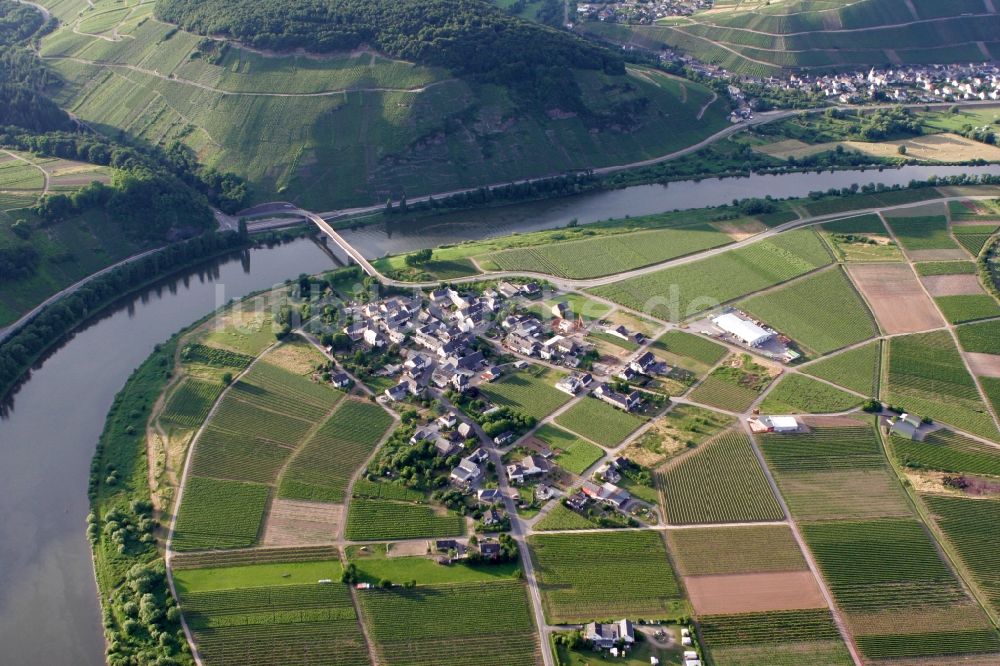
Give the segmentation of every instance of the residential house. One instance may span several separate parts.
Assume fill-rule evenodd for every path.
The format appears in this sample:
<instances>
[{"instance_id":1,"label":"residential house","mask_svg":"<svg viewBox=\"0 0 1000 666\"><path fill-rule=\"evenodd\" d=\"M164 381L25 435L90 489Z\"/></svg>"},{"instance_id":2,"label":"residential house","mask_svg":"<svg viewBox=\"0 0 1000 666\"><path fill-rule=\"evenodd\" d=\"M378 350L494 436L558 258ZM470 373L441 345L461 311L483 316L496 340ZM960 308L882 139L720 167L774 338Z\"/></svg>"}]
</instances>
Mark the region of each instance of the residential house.
<instances>
[{"instance_id":1,"label":"residential house","mask_svg":"<svg viewBox=\"0 0 1000 666\"><path fill-rule=\"evenodd\" d=\"M635 643L634 626L628 619L623 619L617 622L609 623L590 623L584 626L583 638L597 649L609 649L621 643L628 647Z\"/></svg>"},{"instance_id":2,"label":"residential house","mask_svg":"<svg viewBox=\"0 0 1000 666\"><path fill-rule=\"evenodd\" d=\"M487 504L493 504L502 500L502 495L499 489L495 488L489 488L487 489L482 489L477 492L477 500L482 503Z\"/></svg>"},{"instance_id":3,"label":"residential house","mask_svg":"<svg viewBox=\"0 0 1000 666\"><path fill-rule=\"evenodd\" d=\"M404 400L409 394L409 387L408 383L404 381L397 384L392 387L385 389L384 393L389 400L396 402Z\"/></svg>"},{"instance_id":4,"label":"residential house","mask_svg":"<svg viewBox=\"0 0 1000 666\"><path fill-rule=\"evenodd\" d=\"M333 387L344 389L349 387L351 383L351 379L350 376L343 372L336 372L331 375L331 383Z\"/></svg>"},{"instance_id":5,"label":"residential house","mask_svg":"<svg viewBox=\"0 0 1000 666\"><path fill-rule=\"evenodd\" d=\"M632 411L640 405L641 401L641 394L637 391L633 391L627 394L621 393L614 390L608 385L603 383L594 390L593 395L613 406L628 411Z\"/></svg>"},{"instance_id":6,"label":"residential house","mask_svg":"<svg viewBox=\"0 0 1000 666\"><path fill-rule=\"evenodd\" d=\"M470 457L461 458L459 465L453 469L450 475L451 480L461 485L471 485L478 481L482 476L482 471L478 464Z\"/></svg>"},{"instance_id":7,"label":"residential house","mask_svg":"<svg viewBox=\"0 0 1000 666\"><path fill-rule=\"evenodd\" d=\"M590 499L610 505L617 509L621 509L632 498L629 493L610 482L606 482L599 486L591 482L585 482L580 490Z\"/></svg>"},{"instance_id":8,"label":"residential house","mask_svg":"<svg viewBox=\"0 0 1000 666\"><path fill-rule=\"evenodd\" d=\"M441 415L437 420L441 427L448 429L454 428L458 422L457 415L453 412L448 412L448 413Z\"/></svg>"}]
</instances>

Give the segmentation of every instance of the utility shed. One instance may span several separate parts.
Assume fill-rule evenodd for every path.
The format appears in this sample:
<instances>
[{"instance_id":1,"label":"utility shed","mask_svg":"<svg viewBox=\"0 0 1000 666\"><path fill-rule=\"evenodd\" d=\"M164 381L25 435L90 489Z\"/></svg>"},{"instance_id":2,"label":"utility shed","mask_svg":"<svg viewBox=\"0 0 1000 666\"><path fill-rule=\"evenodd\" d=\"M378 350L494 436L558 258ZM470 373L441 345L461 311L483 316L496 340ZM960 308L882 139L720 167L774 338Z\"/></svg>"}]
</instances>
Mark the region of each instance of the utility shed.
<instances>
[{"instance_id":1,"label":"utility shed","mask_svg":"<svg viewBox=\"0 0 1000 666\"><path fill-rule=\"evenodd\" d=\"M713 319L712 323L725 332L732 335L749 346L755 347L765 343L774 337L774 333L767 331L753 322L743 318L733 313L726 313Z\"/></svg>"}]
</instances>

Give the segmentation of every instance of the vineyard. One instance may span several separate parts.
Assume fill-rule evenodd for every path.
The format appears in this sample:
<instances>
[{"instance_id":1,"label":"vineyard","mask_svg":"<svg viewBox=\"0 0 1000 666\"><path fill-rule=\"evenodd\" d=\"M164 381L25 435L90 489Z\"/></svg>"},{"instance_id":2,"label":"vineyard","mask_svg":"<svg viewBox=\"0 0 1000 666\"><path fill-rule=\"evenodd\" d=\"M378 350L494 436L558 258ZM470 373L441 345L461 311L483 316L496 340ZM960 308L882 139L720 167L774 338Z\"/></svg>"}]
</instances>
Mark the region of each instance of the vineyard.
<instances>
[{"instance_id":1,"label":"vineyard","mask_svg":"<svg viewBox=\"0 0 1000 666\"><path fill-rule=\"evenodd\" d=\"M595 398L586 396L556 418L556 423L563 427L606 447L615 447L646 422L646 419L613 407Z\"/></svg>"},{"instance_id":2,"label":"vineyard","mask_svg":"<svg viewBox=\"0 0 1000 666\"><path fill-rule=\"evenodd\" d=\"M695 388L688 396L692 401L734 412L742 412L748 409L772 380L768 369L755 363L747 356L739 366L727 365L718 367Z\"/></svg>"},{"instance_id":3,"label":"vineyard","mask_svg":"<svg viewBox=\"0 0 1000 666\"><path fill-rule=\"evenodd\" d=\"M793 374L785 376L766 397L760 407L762 413L788 413L792 414L844 412L861 405L862 399L856 396L829 385L799 374Z\"/></svg>"},{"instance_id":4,"label":"vineyard","mask_svg":"<svg viewBox=\"0 0 1000 666\"><path fill-rule=\"evenodd\" d=\"M896 458L902 465L918 469L928 469L954 473L986 474L1000 477L1000 450L959 434L944 430L938 430L925 436L923 441L914 441L898 437L891 438L891 448Z\"/></svg>"},{"instance_id":5,"label":"vineyard","mask_svg":"<svg viewBox=\"0 0 1000 666\"><path fill-rule=\"evenodd\" d=\"M683 608L679 585L670 565L662 537L656 531L609 531L600 533L537 535L529 538L531 555L535 563L547 621L554 623L572 623L614 617L673 617Z\"/></svg>"},{"instance_id":6,"label":"vineyard","mask_svg":"<svg viewBox=\"0 0 1000 666\"><path fill-rule=\"evenodd\" d=\"M219 590L184 594L180 600L180 605L193 632L199 652L208 666L286 664L293 665L322 663L337 666L365 666L369 664L363 636L360 631L348 588L338 583L325 585L284 585L269 587Z\"/></svg>"},{"instance_id":7,"label":"vineyard","mask_svg":"<svg viewBox=\"0 0 1000 666\"><path fill-rule=\"evenodd\" d=\"M703 337L674 329L665 333L652 344L652 349L663 351L673 355L690 359L707 366L712 366L724 358L728 350L723 346L715 343Z\"/></svg>"},{"instance_id":8,"label":"vineyard","mask_svg":"<svg viewBox=\"0 0 1000 666\"><path fill-rule=\"evenodd\" d=\"M174 571L244 566L263 564L309 562L335 559L339 557L339 552L335 546L301 546L293 548L277 548L236 550L209 552L177 553L171 558L171 567Z\"/></svg>"},{"instance_id":9,"label":"vineyard","mask_svg":"<svg viewBox=\"0 0 1000 666\"><path fill-rule=\"evenodd\" d=\"M403 486L399 483L386 481L382 482L372 481L362 477L355 484L352 489L352 496L361 498L394 500L414 502L420 502L426 500L423 492Z\"/></svg>"},{"instance_id":10,"label":"vineyard","mask_svg":"<svg viewBox=\"0 0 1000 666\"><path fill-rule=\"evenodd\" d=\"M981 220L985 223L986 221L1000 219L1000 213L995 202L987 201L970 201L953 201L949 202L949 215L953 221Z\"/></svg>"},{"instance_id":11,"label":"vineyard","mask_svg":"<svg viewBox=\"0 0 1000 666\"><path fill-rule=\"evenodd\" d=\"M995 611L1000 607L1000 571L995 564L1000 541L996 528L1000 523L1000 499L975 499L925 494L923 498L933 515L936 522L971 573L976 582L986 595Z\"/></svg>"},{"instance_id":12,"label":"vineyard","mask_svg":"<svg viewBox=\"0 0 1000 666\"><path fill-rule=\"evenodd\" d=\"M832 259L816 233L810 229L787 232L773 238L691 263L594 288L593 293L636 310L673 321L679 321L750 293L788 281L831 263Z\"/></svg>"},{"instance_id":13,"label":"vineyard","mask_svg":"<svg viewBox=\"0 0 1000 666\"><path fill-rule=\"evenodd\" d=\"M347 399L343 401L332 416L308 439L293 457L282 478L277 495L282 498L336 502L343 501L347 485L354 473L366 460L392 423L392 418L381 408L374 404Z\"/></svg>"},{"instance_id":14,"label":"vineyard","mask_svg":"<svg viewBox=\"0 0 1000 666\"><path fill-rule=\"evenodd\" d=\"M881 342L876 342L823 359L802 368L803 373L832 382L865 395L878 396L878 391L881 360Z\"/></svg>"},{"instance_id":15,"label":"vineyard","mask_svg":"<svg viewBox=\"0 0 1000 666\"><path fill-rule=\"evenodd\" d=\"M839 605L847 614L860 649L870 659L913 657L990 652L1000 649L1000 641L982 610L973 604L958 580L942 559L923 526L914 520L884 520L815 523L802 525L803 533Z\"/></svg>"},{"instance_id":16,"label":"vineyard","mask_svg":"<svg viewBox=\"0 0 1000 666\"><path fill-rule=\"evenodd\" d=\"M679 573L685 576L794 571L807 570L807 564L789 527L782 525L749 525L738 527L726 527L673 530L667 532L668 544L677 564Z\"/></svg>"},{"instance_id":17,"label":"vineyard","mask_svg":"<svg viewBox=\"0 0 1000 666\"><path fill-rule=\"evenodd\" d=\"M949 233L947 218L943 216L924 216L920 217L890 217L887 221L902 246L909 251L942 249L959 249L957 245Z\"/></svg>"},{"instance_id":18,"label":"vineyard","mask_svg":"<svg viewBox=\"0 0 1000 666\"><path fill-rule=\"evenodd\" d=\"M1000 321L989 321L961 326L955 329L962 348L967 352L1000 354Z\"/></svg>"},{"instance_id":19,"label":"vineyard","mask_svg":"<svg viewBox=\"0 0 1000 666\"><path fill-rule=\"evenodd\" d=\"M265 485L192 476L188 478L184 492L184 497L178 513L172 546L176 551L244 547L252 545L256 541L271 489Z\"/></svg>"},{"instance_id":20,"label":"vineyard","mask_svg":"<svg viewBox=\"0 0 1000 666\"><path fill-rule=\"evenodd\" d=\"M769 666L849 666L854 663L842 642L829 610L799 610L727 615L703 615L699 621L702 634L714 663L720 666L754 666L765 663Z\"/></svg>"},{"instance_id":21,"label":"vineyard","mask_svg":"<svg viewBox=\"0 0 1000 666\"><path fill-rule=\"evenodd\" d=\"M662 494L667 521L672 524L691 524L782 520L784 515L772 492L747 436L741 432L731 431L720 436L677 463L656 475L657 484Z\"/></svg>"},{"instance_id":22,"label":"vineyard","mask_svg":"<svg viewBox=\"0 0 1000 666\"><path fill-rule=\"evenodd\" d=\"M873 316L843 270L839 267L804 278L794 283L742 301L738 306L819 355L869 339L879 333Z\"/></svg>"},{"instance_id":23,"label":"vineyard","mask_svg":"<svg viewBox=\"0 0 1000 666\"><path fill-rule=\"evenodd\" d=\"M486 666L534 666L540 662L540 647L524 584L520 581L492 581L488 583L469 583L446 585L420 585L413 589L367 590L358 594L362 616L374 641L379 662L388 666L464 666L471 664Z\"/></svg>"},{"instance_id":24,"label":"vineyard","mask_svg":"<svg viewBox=\"0 0 1000 666\"><path fill-rule=\"evenodd\" d=\"M346 531L346 538L356 541L363 541L459 536L465 533L464 517L456 515L442 515L436 512L434 508L426 505L377 499L355 499L349 506Z\"/></svg>"},{"instance_id":25,"label":"vineyard","mask_svg":"<svg viewBox=\"0 0 1000 666\"><path fill-rule=\"evenodd\" d=\"M209 366L242 370L249 366L254 359L252 356L199 343L193 343L185 346L181 353L181 357L184 362L190 364L201 364Z\"/></svg>"},{"instance_id":26,"label":"vineyard","mask_svg":"<svg viewBox=\"0 0 1000 666\"><path fill-rule=\"evenodd\" d=\"M976 270L976 266L974 262L970 261L935 261L913 264L919 276L957 275L962 274L975 274Z\"/></svg>"},{"instance_id":27,"label":"vineyard","mask_svg":"<svg viewBox=\"0 0 1000 666\"><path fill-rule=\"evenodd\" d=\"M574 474L581 474L599 460L604 454L601 448L566 431L548 424L544 424L535 431L534 437L545 443L556 455L555 459L562 468Z\"/></svg>"},{"instance_id":28,"label":"vineyard","mask_svg":"<svg viewBox=\"0 0 1000 666\"><path fill-rule=\"evenodd\" d=\"M562 377L559 372L540 368L533 368L532 372L524 371L514 374L506 375L500 380L481 387L480 391L488 400L499 406L508 406L536 419L543 419L571 399L568 395L553 386Z\"/></svg>"},{"instance_id":29,"label":"vineyard","mask_svg":"<svg viewBox=\"0 0 1000 666\"><path fill-rule=\"evenodd\" d=\"M995 223L988 225L965 225L951 227L957 242L974 256L978 256L989 239L999 229Z\"/></svg>"},{"instance_id":30,"label":"vineyard","mask_svg":"<svg viewBox=\"0 0 1000 666\"><path fill-rule=\"evenodd\" d=\"M562 503L558 503L533 526L533 530L539 531L594 529L599 527L598 523L566 507Z\"/></svg>"},{"instance_id":31,"label":"vineyard","mask_svg":"<svg viewBox=\"0 0 1000 666\"><path fill-rule=\"evenodd\" d=\"M941 296L934 299L946 319L953 324L959 324L983 319L1000 317L1000 306L992 296L984 294L968 295Z\"/></svg>"},{"instance_id":32,"label":"vineyard","mask_svg":"<svg viewBox=\"0 0 1000 666\"><path fill-rule=\"evenodd\" d=\"M842 234L867 234L883 236L887 235L887 231L879 215L875 214L865 214L846 218L830 222L822 222L822 228L828 232Z\"/></svg>"},{"instance_id":33,"label":"vineyard","mask_svg":"<svg viewBox=\"0 0 1000 666\"><path fill-rule=\"evenodd\" d=\"M161 423L182 428L196 429L203 423L215 401L223 389L221 383L215 383L187 377L177 387L171 394L160 417Z\"/></svg>"},{"instance_id":34,"label":"vineyard","mask_svg":"<svg viewBox=\"0 0 1000 666\"><path fill-rule=\"evenodd\" d=\"M817 216L863 209L888 207L938 198L942 197L941 193L931 188L889 190L877 193L856 195L848 197L835 197L807 203L805 207L810 216Z\"/></svg>"},{"instance_id":35,"label":"vineyard","mask_svg":"<svg viewBox=\"0 0 1000 666\"><path fill-rule=\"evenodd\" d=\"M977 389L949 335L944 331L893 338L889 343L888 386L885 397L892 404L902 406L911 412L930 417L985 437L998 438L997 429L980 397Z\"/></svg>"}]
</instances>

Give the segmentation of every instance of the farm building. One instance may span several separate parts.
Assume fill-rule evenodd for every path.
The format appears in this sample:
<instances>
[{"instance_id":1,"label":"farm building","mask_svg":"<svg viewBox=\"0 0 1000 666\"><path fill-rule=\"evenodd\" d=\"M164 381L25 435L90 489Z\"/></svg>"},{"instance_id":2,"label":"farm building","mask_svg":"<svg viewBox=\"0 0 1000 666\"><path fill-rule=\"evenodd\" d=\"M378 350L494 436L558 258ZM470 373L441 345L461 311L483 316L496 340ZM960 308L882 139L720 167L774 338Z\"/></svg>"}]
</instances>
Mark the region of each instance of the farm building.
<instances>
[{"instance_id":1,"label":"farm building","mask_svg":"<svg viewBox=\"0 0 1000 666\"><path fill-rule=\"evenodd\" d=\"M921 431L922 421L920 417L904 413L897 418L889 419L887 424L890 434L897 435L912 440L921 440L923 435Z\"/></svg>"},{"instance_id":2,"label":"farm building","mask_svg":"<svg viewBox=\"0 0 1000 666\"><path fill-rule=\"evenodd\" d=\"M748 422L753 433L758 433L768 432L779 433L797 432L799 429L799 423L793 416L760 416L752 418Z\"/></svg>"},{"instance_id":3,"label":"farm building","mask_svg":"<svg viewBox=\"0 0 1000 666\"><path fill-rule=\"evenodd\" d=\"M757 347L771 340L776 334L761 327L753 322L743 318L734 313L727 313L712 319L712 323L726 333L731 335L750 347Z\"/></svg>"},{"instance_id":4,"label":"farm building","mask_svg":"<svg viewBox=\"0 0 1000 666\"><path fill-rule=\"evenodd\" d=\"M598 648L607 649L613 647L620 641L626 645L634 644L635 638L633 625L627 618L613 623L597 623L593 622L586 625L584 629L584 639Z\"/></svg>"}]
</instances>

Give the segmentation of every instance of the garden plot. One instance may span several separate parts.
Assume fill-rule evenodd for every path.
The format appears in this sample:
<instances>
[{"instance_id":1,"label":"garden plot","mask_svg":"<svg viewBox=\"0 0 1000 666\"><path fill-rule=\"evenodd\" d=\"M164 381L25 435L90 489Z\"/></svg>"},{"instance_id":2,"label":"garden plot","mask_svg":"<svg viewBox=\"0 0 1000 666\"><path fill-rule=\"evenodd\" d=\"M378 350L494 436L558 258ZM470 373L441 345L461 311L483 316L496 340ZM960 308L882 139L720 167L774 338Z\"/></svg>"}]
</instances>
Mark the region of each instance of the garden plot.
<instances>
[{"instance_id":1,"label":"garden plot","mask_svg":"<svg viewBox=\"0 0 1000 666\"><path fill-rule=\"evenodd\" d=\"M902 264L852 264L845 268L866 299L882 331L887 334L912 333L942 327L944 323L934 304L924 291L911 268Z\"/></svg>"}]
</instances>

